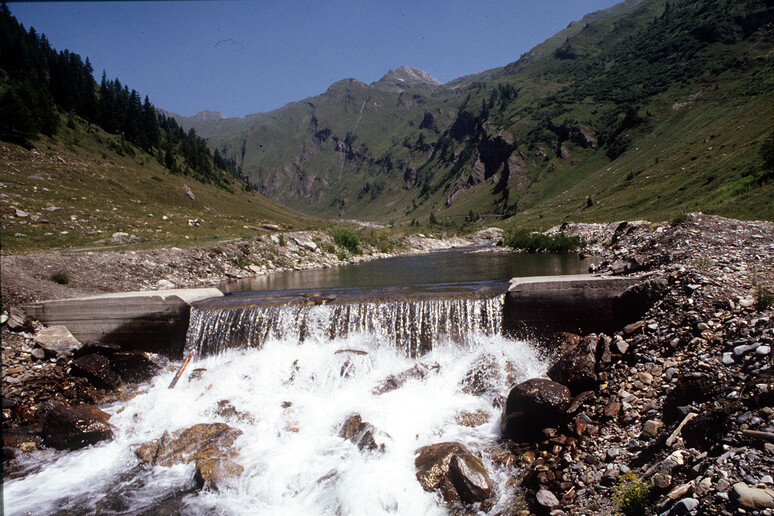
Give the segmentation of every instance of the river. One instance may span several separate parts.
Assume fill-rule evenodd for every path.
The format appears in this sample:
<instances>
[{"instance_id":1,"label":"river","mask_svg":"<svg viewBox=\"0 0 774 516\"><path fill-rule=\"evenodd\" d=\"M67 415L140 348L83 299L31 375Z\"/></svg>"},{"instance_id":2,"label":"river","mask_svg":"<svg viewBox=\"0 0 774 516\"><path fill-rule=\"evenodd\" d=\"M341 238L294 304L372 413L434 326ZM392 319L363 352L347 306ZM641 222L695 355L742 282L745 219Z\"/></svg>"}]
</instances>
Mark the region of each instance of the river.
<instances>
[{"instance_id":1,"label":"river","mask_svg":"<svg viewBox=\"0 0 774 516\"><path fill-rule=\"evenodd\" d=\"M131 400L102 407L111 416L115 439L73 452L39 451L26 458L27 475L3 484L5 514L263 514L272 515L447 514L436 493L424 492L416 478L415 451L422 446L445 441L460 441L480 455L494 482L494 513L508 506L510 470L492 460L483 450L498 443L502 400L513 384L545 373L547 364L539 349L527 342L511 340L500 335L502 294L454 299L448 292L439 298L373 300L343 304L219 307L193 310L187 345L197 356L175 389L167 388L179 364L171 363ZM532 263L523 255L458 251L369 262L355 266L261 278L263 290L370 288L497 281L516 275L576 273L584 266L576 256L540 256ZM143 465L133 451L140 445L200 423L222 422L241 431L230 452L243 472L215 488L196 489L192 463L168 467ZM355 413L374 427L377 450L362 450L341 435L342 424ZM421 335L421 345L412 344L412 335ZM407 378L396 387L390 378ZM414 369L422 374L404 375Z\"/></svg>"}]
</instances>

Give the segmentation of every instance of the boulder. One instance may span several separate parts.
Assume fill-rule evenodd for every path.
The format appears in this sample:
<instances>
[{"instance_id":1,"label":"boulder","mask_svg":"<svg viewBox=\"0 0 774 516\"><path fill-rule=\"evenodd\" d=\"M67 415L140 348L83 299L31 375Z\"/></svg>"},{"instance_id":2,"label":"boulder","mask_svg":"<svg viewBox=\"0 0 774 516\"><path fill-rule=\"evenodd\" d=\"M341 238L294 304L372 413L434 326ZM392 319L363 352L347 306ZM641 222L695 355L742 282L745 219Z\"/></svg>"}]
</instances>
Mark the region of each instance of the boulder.
<instances>
[{"instance_id":1,"label":"boulder","mask_svg":"<svg viewBox=\"0 0 774 516\"><path fill-rule=\"evenodd\" d=\"M729 495L730 499L740 507L746 510L761 510L774 508L774 490L767 488L748 487L744 482L740 482L733 485Z\"/></svg>"},{"instance_id":2,"label":"boulder","mask_svg":"<svg viewBox=\"0 0 774 516\"><path fill-rule=\"evenodd\" d=\"M149 380L158 373L160 367L151 360L144 352L138 351L130 351L126 352L116 352L109 356L110 367L118 374L123 381L130 382L143 382Z\"/></svg>"},{"instance_id":3,"label":"boulder","mask_svg":"<svg viewBox=\"0 0 774 516\"><path fill-rule=\"evenodd\" d=\"M576 394L585 391L592 390L597 386L598 380L596 372L596 357L597 345L600 339L595 333L586 337L574 348L559 359L548 371L547 375L550 379L567 386L571 392Z\"/></svg>"},{"instance_id":4,"label":"boulder","mask_svg":"<svg viewBox=\"0 0 774 516\"><path fill-rule=\"evenodd\" d=\"M73 357L78 358L90 354L98 354L110 357L109 356L116 352L121 351L121 346L117 344L97 342L99 341L94 341L83 345L73 352Z\"/></svg>"},{"instance_id":5,"label":"boulder","mask_svg":"<svg viewBox=\"0 0 774 516\"><path fill-rule=\"evenodd\" d=\"M417 469L417 477L424 490L431 492L439 489L446 504L452 504L459 501L469 504L485 502L491 496L492 482L482 462L476 457L462 444L458 442L444 442L423 447L417 450L415 465Z\"/></svg>"},{"instance_id":6,"label":"boulder","mask_svg":"<svg viewBox=\"0 0 774 516\"><path fill-rule=\"evenodd\" d=\"M52 326L42 329L35 334L34 339L37 345L45 351L47 355L54 357L61 356L72 356L73 351L80 348L81 344L70 332L65 326Z\"/></svg>"},{"instance_id":7,"label":"boulder","mask_svg":"<svg viewBox=\"0 0 774 516\"><path fill-rule=\"evenodd\" d=\"M80 376L86 378L91 383L97 387L112 390L117 389L121 384L121 378L112 370L109 359L102 355L94 354L90 354L81 357L73 361L71 367L71 375Z\"/></svg>"},{"instance_id":8,"label":"boulder","mask_svg":"<svg viewBox=\"0 0 774 516\"><path fill-rule=\"evenodd\" d=\"M378 451L383 452L385 447L384 443L378 444L375 438L378 436L378 430L371 424L367 422L363 422L360 414L354 414L345 420L340 429L339 436L350 441L355 444L360 451Z\"/></svg>"},{"instance_id":9,"label":"boulder","mask_svg":"<svg viewBox=\"0 0 774 516\"><path fill-rule=\"evenodd\" d=\"M472 365L470 369L460 383L462 392L478 396L496 397L500 390L503 376L502 371L496 357L492 353L487 353L478 358Z\"/></svg>"},{"instance_id":10,"label":"boulder","mask_svg":"<svg viewBox=\"0 0 774 516\"><path fill-rule=\"evenodd\" d=\"M243 470L242 466L231 460L234 454L232 446L237 437L242 434L241 430L233 428L224 423L200 423L189 428L177 431L171 436L165 432L161 437L138 447L134 450L139 459L143 462L166 467L184 463L195 463L197 470L195 479L199 487L208 486L216 490L225 483L240 475Z\"/></svg>"},{"instance_id":11,"label":"boulder","mask_svg":"<svg viewBox=\"0 0 774 516\"><path fill-rule=\"evenodd\" d=\"M30 333L34 332L34 328L32 318L23 310L17 307L11 307L8 314L6 324L9 330L16 332L26 332Z\"/></svg>"},{"instance_id":12,"label":"boulder","mask_svg":"<svg viewBox=\"0 0 774 516\"><path fill-rule=\"evenodd\" d=\"M528 380L517 385L509 393L501 421L501 429L504 437L517 442L532 442L543 439L542 429L555 426L563 422L566 416L566 410L571 400L570 389L565 386L550 380L537 378Z\"/></svg>"},{"instance_id":13,"label":"boulder","mask_svg":"<svg viewBox=\"0 0 774 516\"><path fill-rule=\"evenodd\" d=\"M62 405L55 405L48 410L42 426L41 436L46 445L62 450L75 450L113 437L112 428L108 422L110 415L91 405L80 405L73 407L66 407Z\"/></svg>"},{"instance_id":14,"label":"boulder","mask_svg":"<svg viewBox=\"0 0 774 516\"><path fill-rule=\"evenodd\" d=\"M378 386L373 389L373 394L380 395L398 389L407 381L411 379L423 379L432 371L437 371L439 368L438 364L425 365L425 364L418 363L413 367L396 375L390 375Z\"/></svg>"}]
</instances>

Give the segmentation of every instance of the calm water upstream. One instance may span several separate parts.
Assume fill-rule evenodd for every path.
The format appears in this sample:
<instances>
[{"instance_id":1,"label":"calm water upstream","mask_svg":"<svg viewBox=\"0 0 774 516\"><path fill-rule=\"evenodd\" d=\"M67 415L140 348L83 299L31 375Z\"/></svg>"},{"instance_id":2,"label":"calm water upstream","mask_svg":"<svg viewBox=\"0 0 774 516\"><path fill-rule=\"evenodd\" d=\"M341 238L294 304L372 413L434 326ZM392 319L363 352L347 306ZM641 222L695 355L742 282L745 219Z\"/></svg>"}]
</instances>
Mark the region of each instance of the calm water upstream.
<instances>
[{"instance_id":1,"label":"calm water upstream","mask_svg":"<svg viewBox=\"0 0 774 516\"><path fill-rule=\"evenodd\" d=\"M371 287L410 286L498 280L519 277L586 273L592 260L579 258L577 254L514 253L470 248L432 252L425 254L390 258L333 268L285 272L232 281L219 286L225 292L236 292Z\"/></svg>"},{"instance_id":2,"label":"calm water upstream","mask_svg":"<svg viewBox=\"0 0 774 516\"><path fill-rule=\"evenodd\" d=\"M6 515L134 514L383 515L448 515L437 493L425 492L417 481L414 460L419 447L446 441L460 441L480 456L494 483L491 515L511 511L513 469L494 460L488 451L500 440L500 416L503 398L514 384L545 373L547 364L539 350L529 343L501 336L503 291L483 297L460 297L452 285L493 282L514 276L583 273L589 265L574 255L524 255L458 250L376 261L337 269L285 273L237 283L232 289L339 289L384 291L390 286L436 285L435 291L449 292L446 297L371 298L359 302L318 304L227 305L192 308L187 347L198 352L175 389L167 388L180 363L171 363L133 398L101 407L110 414L115 438L74 452L38 451L25 457L26 476L3 482L3 510ZM143 464L133 452L141 445L157 439L166 442L185 430L203 424L224 423L241 432L225 454L240 467L238 475L220 480L218 488L196 489L194 463L166 466ZM346 420L356 414L375 428L378 450L361 449L340 433ZM395 379L413 371L402 384Z\"/></svg>"}]
</instances>

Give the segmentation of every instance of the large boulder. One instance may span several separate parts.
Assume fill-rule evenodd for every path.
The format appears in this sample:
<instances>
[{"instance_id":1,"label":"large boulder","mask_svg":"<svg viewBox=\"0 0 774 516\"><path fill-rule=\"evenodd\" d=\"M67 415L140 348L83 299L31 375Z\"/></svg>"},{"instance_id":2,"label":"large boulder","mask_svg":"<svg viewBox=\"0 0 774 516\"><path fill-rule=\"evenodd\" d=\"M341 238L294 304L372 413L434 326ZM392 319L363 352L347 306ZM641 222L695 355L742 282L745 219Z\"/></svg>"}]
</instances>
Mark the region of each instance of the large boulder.
<instances>
[{"instance_id":1,"label":"large boulder","mask_svg":"<svg viewBox=\"0 0 774 516\"><path fill-rule=\"evenodd\" d=\"M534 378L516 385L509 393L501 420L501 429L504 437L517 442L533 442L541 439L543 429L556 426L562 423L566 417L566 411L571 399L570 389L563 385L548 379Z\"/></svg>"},{"instance_id":2,"label":"large boulder","mask_svg":"<svg viewBox=\"0 0 774 516\"><path fill-rule=\"evenodd\" d=\"M135 453L142 462L160 466L171 466L183 463L195 463L197 470L195 479L200 487L209 486L216 490L225 483L241 474L244 468L232 460L234 453L232 446L237 437L242 434L241 430L233 428L224 423L200 424L178 431L170 435L165 432L162 437L135 448Z\"/></svg>"},{"instance_id":3,"label":"large boulder","mask_svg":"<svg viewBox=\"0 0 774 516\"><path fill-rule=\"evenodd\" d=\"M149 358L144 352L138 351L122 351L113 353L108 357L111 367L120 377L123 381L130 382L143 382L149 380L158 373L160 367Z\"/></svg>"},{"instance_id":4,"label":"large boulder","mask_svg":"<svg viewBox=\"0 0 774 516\"><path fill-rule=\"evenodd\" d=\"M46 445L62 450L66 449L75 450L113 437L112 428L108 422L110 415L91 405L80 405L72 407L66 407L62 405L54 405L48 410L42 426L41 436Z\"/></svg>"},{"instance_id":5,"label":"large boulder","mask_svg":"<svg viewBox=\"0 0 774 516\"><path fill-rule=\"evenodd\" d=\"M567 386L573 394L595 389L598 381L596 370L596 352L599 339L594 333L587 336L571 350L563 355L547 372L547 376L552 380Z\"/></svg>"},{"instance_id":6,"label":"large boulder","mask_svg":"<svg viewBox=\"0 0 774 516\"><path fill-rule=\"evenodd\" d=\"M45 351L47 356L57 357L58 356L72 356L73 351L80 348L81 344L70 332L65 326L52 326L42 329L35 334L34 339L37 345Z\"/></svg>"},{"instance_id":7,"label":"large boulder","mask_svg":"<svg viewBox=\"0 0 774 516\"><path fill-rule=\"evenodd\" d=\"M462 444L457 442L444 442L423 447L417 450L415 465L417 469L417 477L424 490L431 492L439 489L446 504L461 502L468 504L486 502L491 495L492 483L483 463Z\"/></svg>"},{"instance_id":8,"label":"large boulder","mask_svg":"<svg viewBox=\"0 0 774 516\"><path fill-rule=\"evenodd\" d=\"M113 390L118 388L121 384L121 378L112 370L110 362L108 358L102 355L94 354L90 354L81 357L73 361L71 365L71 374L78 376L84 377L91 383L97 387Z\"/></svg>"}]
</instances>

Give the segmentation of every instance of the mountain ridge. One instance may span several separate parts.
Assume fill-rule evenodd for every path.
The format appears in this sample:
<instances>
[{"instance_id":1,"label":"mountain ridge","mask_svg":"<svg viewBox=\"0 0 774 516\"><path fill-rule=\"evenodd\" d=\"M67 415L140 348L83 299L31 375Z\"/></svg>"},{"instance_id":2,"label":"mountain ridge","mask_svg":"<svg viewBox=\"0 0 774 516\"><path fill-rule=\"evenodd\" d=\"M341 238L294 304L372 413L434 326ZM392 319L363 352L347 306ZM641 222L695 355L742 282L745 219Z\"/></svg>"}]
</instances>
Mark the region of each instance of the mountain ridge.
<instances>
[{"instance_id":1,"label":"mountain ridge","mask_svg":"<svg viewBox=\"0 0 774 516\"><path fill-rule=\"evenodd\" d=\"M354 78L336 82L324 93L295 102L268 113L218 121L181 120L181 125L193 127L224 155L236 159L264 195L299 210L319 215L408 222L434 213L448 221L488 217L513 217L516 224L543 225L565 219L615 218L616 210L630 217L667 217L682 211L705 210L731 216L768 216L761 206L772 197L771 185L755 156L764 136L771 129L771 81L765 57L771 50L772 8L762 1L668 2L661 0L631 0L586 16L509 64L439 84L407 66L390 71L370 86ZM730 101L745 106L746 140L736 140L731 112L721 107ZM705 138L720 140L727 157L714 157L714 151L694 151L696 135L706 133ZM651 159L636 153L643 143L655 149L674 149L674 156L655 150ZM687 112L699 123L685 121Z\"/></svg>"}]
</instances>

